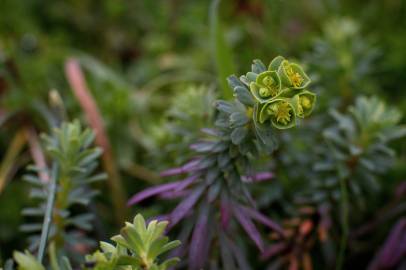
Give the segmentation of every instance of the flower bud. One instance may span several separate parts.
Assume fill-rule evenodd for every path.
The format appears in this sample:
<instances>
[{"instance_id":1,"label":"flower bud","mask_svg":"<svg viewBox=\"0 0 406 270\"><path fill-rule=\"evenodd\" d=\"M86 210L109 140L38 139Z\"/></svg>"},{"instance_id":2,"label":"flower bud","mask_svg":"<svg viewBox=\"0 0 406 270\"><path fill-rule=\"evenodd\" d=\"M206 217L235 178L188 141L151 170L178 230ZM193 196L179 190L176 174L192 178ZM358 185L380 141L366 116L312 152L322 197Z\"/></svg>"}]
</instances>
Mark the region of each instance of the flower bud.
<instances>
[{"instance_id":1,"label":"flower bud","mask_svg":"<svg viewBox=\"0 0 406 270\"><path fill-rule=\"evenodd\" d=\"M295 96L294 101L294 108L295 106L297 116L303 118L311 114L312 111L314 107L316 100L316 95L313 93L309 91L306 90L302 92Z\"/></svg>"},{"instance_id":2,"label":"flower bud","mask_svg":"<svg viewBox=\"0 0 406 270\"><path fill-rule=\"evenodd\" d=\"M278 95L281 91L281 83L280 79L278 75L275 71L266 71L259 74L256 78L255 82L250 82L250 88L251 92L255 99L261 103L265 103Z\"/></svg>"}]
</instances>

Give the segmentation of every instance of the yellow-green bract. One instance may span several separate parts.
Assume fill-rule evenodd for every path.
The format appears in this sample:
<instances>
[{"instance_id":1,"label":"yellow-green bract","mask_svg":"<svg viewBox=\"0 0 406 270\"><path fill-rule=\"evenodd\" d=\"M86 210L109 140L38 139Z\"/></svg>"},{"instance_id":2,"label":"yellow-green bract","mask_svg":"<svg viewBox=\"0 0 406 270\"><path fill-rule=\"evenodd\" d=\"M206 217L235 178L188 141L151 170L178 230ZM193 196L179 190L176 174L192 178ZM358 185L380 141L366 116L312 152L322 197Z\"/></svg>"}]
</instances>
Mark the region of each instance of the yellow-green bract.
<instances>
[{"instance_id":1,"label":"yellow-green bract","mask_svg":"<svg viewBox=\"0 0 406 270\"><path fill-rule=\"evenodd\" d=\"M300 65L296 63L288 61L283 56L276 56L270 63L268 68L259 60L254 60L252 66L252 70L245 75L240 77L241 82L249 89L252 99L248 100L240 85L233 87L236 97L245 105L250 106L255 108L254 120L260 125L265 126L269 124L278 129L287 129L295 126L298 118L304 118L310 115L314 108L316 101L316 95L307 89L311 81Z\"/></svg>"}]
</instances>

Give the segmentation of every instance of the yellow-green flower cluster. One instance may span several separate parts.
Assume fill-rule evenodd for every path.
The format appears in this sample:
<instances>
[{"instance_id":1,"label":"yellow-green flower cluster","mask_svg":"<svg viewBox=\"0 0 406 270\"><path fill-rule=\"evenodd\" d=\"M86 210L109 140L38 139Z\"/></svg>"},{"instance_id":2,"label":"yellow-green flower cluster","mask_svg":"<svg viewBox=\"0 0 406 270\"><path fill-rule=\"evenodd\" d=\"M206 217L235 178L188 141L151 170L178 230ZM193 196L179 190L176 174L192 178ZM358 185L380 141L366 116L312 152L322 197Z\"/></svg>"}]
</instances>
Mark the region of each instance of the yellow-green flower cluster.
<instances>
[{"instance_id":1,"label":"yellow-green flower cluster","mask_svg":"<svg viewBox=\"0 0 406 270\"><path fill-rule=\"evenodd\" d=\"M248 85L255 100L255 120L261 124L265 124L269 122L275 127L279 129L284 129L292 127L296 125L297 118L303 118L309 115L312 111L314 107L316 99L316 95L306 89L311 81L310 79L298 64L290 62L280 55L272 60L267 69L260 61L256 60L253 65L253 71L248 73L241 79Z\"/></svg>"}]
</instances>

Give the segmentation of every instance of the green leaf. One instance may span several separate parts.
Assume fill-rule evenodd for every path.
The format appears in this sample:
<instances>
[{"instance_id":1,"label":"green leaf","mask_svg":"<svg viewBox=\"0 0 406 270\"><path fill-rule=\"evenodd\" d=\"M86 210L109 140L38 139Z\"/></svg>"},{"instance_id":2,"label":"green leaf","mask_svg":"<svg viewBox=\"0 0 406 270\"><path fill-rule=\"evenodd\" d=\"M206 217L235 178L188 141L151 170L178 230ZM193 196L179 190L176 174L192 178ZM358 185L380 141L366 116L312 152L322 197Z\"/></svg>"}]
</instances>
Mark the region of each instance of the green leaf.
<instances>
[{"instance_id":1,"label":"green leaf","mask_svg":"<svg viewBox=\"0 0 406 270\"><path fill-rule=\"evenodd\" d=\"M16 251L13 254L13 256L18 266L18 270L45 270L45 268L42 264L38 262L34 256L27 251L24 253L26 254Z\"/></svg>"},{"instance_id":2,"label":"green leaf","mask_svg":"<svg viewBox=\"0 0 406 270\"><path fill-rule=\"evenodd\" d=\"M255 102L251 94L245 86L238 86L234 88L234 96L243 104L247 106L253 107L255 104Z\"/></svg>"},{"instance_id":3,"label":"green leaf","mask_svg":"<svg viewBox=\"0 0 406 270\"><path fill-rule=\"evenodd\" d=\"M138 214L137 214L134 219L133 222L137 235L138 233L141 239L145 239L146 233L146 225L145 220L142 215Z\"/></svg>"},{"instance_id":4,"label":"green leaf","mask_svg":"<svg viewBox=\"0 0 406 270\"><path fill-rule=\"evenodd\" d=\"M159 239L157 239L154 241L152 243L148 251L148 258L152 260L153 260L162 253L163 253L162 249L165 244L167 244L168 240L168 237L163 237Z\"/></svg>"},{"instance_id":5,"label":"green leaf","mask_svg":"<svg viewBox=\"0 0 406 270\"><path fill-rule=\"evenodd\" d=\"M175 264L179 263L180 259L178 258L171 258L166 260L160 265L160 269L165 270L171 267L177 265Z\"/></svg>"},{"instance_id":6,"label":"green leaf","mask_svg":"<svg viewBox=\"0 0 406 270\"><path fill-rule=\"evenodd\" d=\"M247 128L243 127L236 127L232 132L230 136L233 143L237 145L241 143L244 139L247 136L248 132Z\"/></svg>"},{"instance_id":7,"label":"green leaf","mask_svg":"<svg viewBox=\"0 0 406 270\"><path fill-rule=\"evenodd\" d=\"M230 126L233 127L238 127L243 126L249 122L249 118L247 116L244 112L233 112L230 116Z\"/></svg>"},{"instance_id":8,"label":"green leaf","mask_svg":"<svg viewBox=\"0 0 406 270\"><path fill-rule=\"evenodd\" d=\"M269 66L268 69L268 70L273 71L278 71L279 67L281 64L284 59L285 61L285 58L281 56L278 56L276 57L271 61Z\"/></svg>"},{"instance_id":9,"label":"green leaf","mask_svg":"<svg viewBox=\"0 0 406 270\"><path fill-rule=\"evenodd\" d=\"M266 71L267 70L265 65L263 64L261 60L257 59L253 59L253 64L251 66L252 73L253 72L258 74Z\"/></svg>"}]
</instances>

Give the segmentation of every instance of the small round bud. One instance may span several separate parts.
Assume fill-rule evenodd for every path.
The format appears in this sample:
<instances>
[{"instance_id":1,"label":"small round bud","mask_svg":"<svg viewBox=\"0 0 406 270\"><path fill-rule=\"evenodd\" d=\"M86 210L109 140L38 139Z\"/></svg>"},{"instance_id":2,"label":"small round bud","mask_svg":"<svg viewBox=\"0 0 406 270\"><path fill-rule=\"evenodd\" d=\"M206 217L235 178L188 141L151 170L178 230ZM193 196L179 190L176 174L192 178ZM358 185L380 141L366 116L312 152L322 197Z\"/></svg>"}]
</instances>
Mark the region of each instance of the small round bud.
<instances>
[{"instance_id":1,"label":"small round bud","mask_svg":"<svg viewBox=\"0 0 406 270\"><path fill-rule=\"evenodd\" d=\"M262 87L259 89L259 95L262 97L269 97L271 94L271 92L268 88Z\"/></svg>"},{"instance_id":2,"label":"small round bud","mask_svg":"<svg viewBox=\"0 0 406 270\"><path fill-rule=\"evenodd\" d=\"M262 80L264 81L262 81L264 85L268 86L272 86L275 82L273 78L271 76L267 76Z\"/></svg>"},{"instance_id":3,"label":"small round bud","mask_svg":"<svg viewBox=\"0 0 406 270\"><path fill-rule=\"evenodd\" d=\"M312 103L310 99L306 96L302 96L300 99L300 103L302 107L303 105L303 108L308 109L310 109L312 105Z\"/></svg>"}]
</instances>

